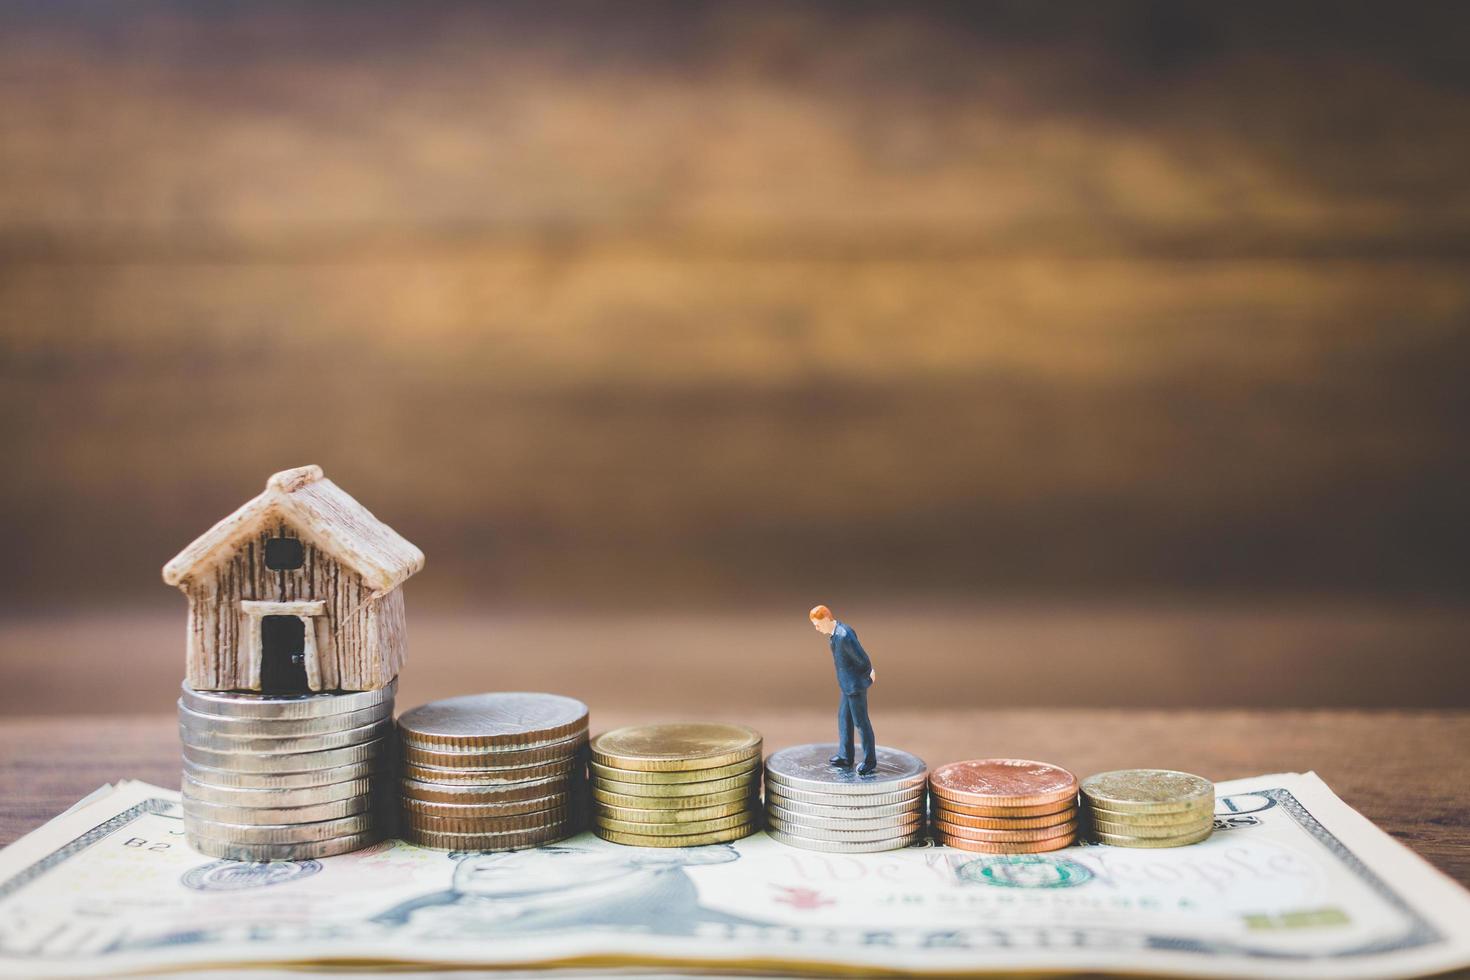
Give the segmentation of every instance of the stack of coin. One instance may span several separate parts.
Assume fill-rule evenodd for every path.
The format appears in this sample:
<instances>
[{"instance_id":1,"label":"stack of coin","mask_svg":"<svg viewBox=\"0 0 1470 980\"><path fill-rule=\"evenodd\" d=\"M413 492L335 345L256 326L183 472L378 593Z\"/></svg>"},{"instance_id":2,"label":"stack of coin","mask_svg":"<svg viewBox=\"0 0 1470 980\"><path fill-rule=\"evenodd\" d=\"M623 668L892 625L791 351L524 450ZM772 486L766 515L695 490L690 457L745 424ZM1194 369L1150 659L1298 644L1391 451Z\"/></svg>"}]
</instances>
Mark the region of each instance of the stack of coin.
<instances>
[{"instance_id":1,"label":"stack of coin","mask_svg":"<svg viewBox=\"0 0 1470 980\"><path fill-rule=\"evenodd\" d=\"M755 830L759 820L759 791L762 738L758 732L740 725L708 723L672 723L628 727L600 734L591 744L591 776L594 832L606 840L629 845L655 847L685 847L727 842L747 836Z\"/></svg>"},{"instance_id":2,"label":"stack of coin","mask_svg":"<svg viewBox=\"0 0 1470 980\"><path fill-rule=\"evenodd\" d=\"M967 851L996 854L1036 853L1061 849L1073 843L1077 828L1077 781L1073 774L1057 766L1028 760L1006 759L982 759L954 763L938 768L930 778L933 829L936 842Z\"/></svg>"},{"instance_id":3,"label":"stack of coin","mask_svg":"<svg viewBox=\"0 0 1470 980\"><path fill-rule=\"evenodd\" d=\"M216 858L253 861L317 858L359 849L377 841L386 833L380 788L390 769L391 727L396 680L383 689L361 692L288 695L198 691L184 683L178 706L183 755L182 808L187 842L199 852Z\"/></svg>"},{"instance_id":4,"label":"stack of coin","mask_svg":"<svg viewBox=\"0 0 1470 980\"><path fill-rule=\"evenodd\" d=\"M554 694L510 692L462 696L429 703L406 712L398 720L401 762L401 836L420 846L460 850L515 850L558 841L579 832L584 822L588 709L582 701Z\"/></svg>"},{"instance_id":5,"label":"stack of coin","mask_svg":"<svg viewBox=\"0 0 1470 980\"><path fill-rule=\"evenodd\" d=\"M1205 840L1212 833L1214 814L1214 785L1200 776L1169 770L1135 769L1106 772L1089 777L1081 783L1081 791L1090 837L1098 843L1135 848L1161 848L1187 845Z\"/></svg>"},{"instance_id":6,"label":"stack of coin","mask_svg":"<svg viewBox=\"0 0 1470 980\"><path fill-rule=\"evenodd\" d=\"M828 760L838 751L836 743L797 745L772 754L766 764L766 811L770 836L786 844L811 850L850 853L884 851L909 846L923 835L925 777L928 769L922 759L901 750L877 746L877 770L862 776L853 768L832 766Z\"/></svg>"}]
</instances>

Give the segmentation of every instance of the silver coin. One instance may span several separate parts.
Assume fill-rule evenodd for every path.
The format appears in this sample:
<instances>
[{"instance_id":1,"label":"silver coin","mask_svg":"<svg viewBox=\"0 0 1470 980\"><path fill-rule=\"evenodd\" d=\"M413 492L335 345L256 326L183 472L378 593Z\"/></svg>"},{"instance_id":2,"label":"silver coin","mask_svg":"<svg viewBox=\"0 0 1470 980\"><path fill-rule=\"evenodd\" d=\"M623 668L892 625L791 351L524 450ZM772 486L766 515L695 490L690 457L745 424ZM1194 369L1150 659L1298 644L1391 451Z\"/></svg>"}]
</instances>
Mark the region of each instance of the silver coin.
<instances>
[{"instance_id":1,"label":"silver coin","mask_svg":"<svg viewBox=\"0 0 1470 980\"><path fill-rule=\"evenodd\" d=\"M180 725L180 741L189 748L222 753L240 753L266 755L313 752L361 744L387 735L392 729L392 721L379 721L355 728L334 732L312 734L292 737L268 737L260 738L240 737L188 730Z\"/></svg>"},{"instance_id":2,"label":"silver coin","mask_svg":"<svg viewBox=\"0 0 1470 980\"><path fill-rule=\"evenodd\" d=\"M820 803L811 799L818 794L803 794L768 784L766 788L766 802L798 814L835 818L878 817L924 811L925 802L922 790L908 793L900 800L889 802L869 802L870 797L850 795L846 796L822 796ZM842 801L835 804L832 800Z\"/></svg>"},{"instance_id":3,"label":"silver coin","mask_svg":"<svg viewBox=\"0 0 1470 980\"><path fill-rule=\"evenodd\" d=\"M855 769L833 767L827 760L838 751L835 742L794 746L776 751L766 761L766 781L793 789L839 795L896 792L924 786L928 768L921 759L907 752L880 745L877 749L877 769L870 775L859 775Z\"/></svg>"},{"instance_id":4,"label":"silver coin","mask_svg":"<svg viewBox=\"0 0 1470 980\"><path fill-rule=\"evenodd\" d=\"M312 771L279 773L267 772L244 772L193 763L186 758L182 761L184 774L197 782L220 788L293 789L310 788L386 774L389 768L388 759L384 758Z\"/></svg>"},{"instance_id":5,"label":"silver coin","mask_svg":"<svg viewBox=\"0 0 1470 980\"><path fill-rule=\"evenodd\" d=\"M895 826L858 830L830 829L804 823L793 823L768 814L766 823L770 829L785 833L814 839L843 842L866 842L891 839L898 836L906 836L922 830L922 818L914 817Z\"/></svg>"},{"instance_id":6,"label":"silver coin","mask_svg":"<svg viewBox=\"0 0 1470 980\"><path fill-rule=\"evenodd\" d=\"M186 840L193 849L201 854L218 859L249 862L264 862L282 860L301 860L322 858L358 850L382 841L382 833L376 830L317 841L276 844L253 844L215 839L186 833Z\"/></svg>"},{"instance_id":7,"label":"silver coin","mask_svg":"<svg viewBox=\"0 0 1470 980\"><path fill-rule=\"evenodd\" d=\"M922 832L889 840L862 842L827 841L783 832L773 829L766 831L771 839L787 845L807 850L835 853L869 853L895 850L910 846L922 840L923 836Z\"/></svg>"},{"instance_id":8,"label":"silver coin","mask_svg":"<svg viewBox=\"0 0 1470 980\"><path fill-rule=\"evenodd\" d=\"M185 813L201 819L217 823L249 825L300 824L331 820L367 812L372 808L375 797L369 793L328 802L294 807L244 807L213 803L193 798L187 792L182 795L182 806Z\"/></svg>"},{"instance_id":9,"label":"silver coin","mask_svg":"<svg viewBox=\"0 0 1470 980\"><path fill-rule=\"evenodd\" d=\"M299 824L272 824L254 825L220 822L194 815L186 808L183 814L184 829L192 835L241 843L292 843L321 840L364 832L374 828L375 820L373 813L361 813L335 819Z\"/></svg>"},{"instance_id":10,"label":"silver coin","mask_svg":"<svg viewBox=\"0 0 1470 980\"><path fill-rule=\"evenodd\" d=\"M850 830L854 831L903 828L923 820L922 811L910 810L896 814L862 817L835 817L791 811L771 803L765 810L771 819L796 825L835 830Z\"/></svg>"},{"instance_id":11,"label":"silver coin","mask_svg":"<svg viewBox=\"0 0 1470 980\"><path fill-rule=\"evenodd\" d=\"M185 682L182 686L181 701L187 709L201 713L265 719L314 718L360 710L393 701L396 690L396 678L382 689L357 692L324 692L295 695L270 695L248 692L195 690Z\"/></svg>"},{"instance_id":12,"label":"silver coin","mask_svg":"<svg viewBox=\"0 0 1470 980\"><path fill-rule=\"evenodd\" d=\"M268 754L220 752L183 745L183 758L194 765L246 773L290 773L313 772L386 759L392 743L386 738L381 737L375 740L341 748L309 752Z\"/></svg>"},{"instance_id":13,"label":"silver coin","mask_svg":"<svg viewBox=\"0 0 1470 980\"><path fill-rule=\"evenodd\" d=\"M371 793L380 781L363 778L343 781L319 786L281 789L276 788L221 787L198 781L186 773L182 779L182 792L184 796L207 803L238 808L287 808L325 804Z\"/></svg>"},{"instance_id":14,"label":"silver coin","mask_svg":"<svg viewBox=\"0 0 1470 980\"><path fill-rule=\"evenodd\" d=\"M294 737L340 731L392 719L394 705L391 700L363 709L311 718L256 718L205 713L188 709L180 698L177 705L180 725L191 732L208 732L217 737L263 738L280 737Z\"/></svg>"}]
</instances>

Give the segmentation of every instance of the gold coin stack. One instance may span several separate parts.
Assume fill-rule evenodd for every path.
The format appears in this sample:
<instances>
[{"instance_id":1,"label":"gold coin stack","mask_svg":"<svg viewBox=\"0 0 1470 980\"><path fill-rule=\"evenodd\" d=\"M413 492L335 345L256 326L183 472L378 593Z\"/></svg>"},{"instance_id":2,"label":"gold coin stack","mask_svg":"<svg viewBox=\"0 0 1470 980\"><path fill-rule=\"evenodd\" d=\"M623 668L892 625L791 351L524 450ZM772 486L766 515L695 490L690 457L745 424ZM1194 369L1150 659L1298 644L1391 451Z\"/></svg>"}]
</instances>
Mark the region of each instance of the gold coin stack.
<instances>
[{"instance_id":1,"label":"gold coin stack","mask_svg":"<svg viewBox=\"0 0 1470 980\"><path fill-rule=\"evenodd\" d=\"M1171 770L1136 769L1106 772L1089 777L1080 785L1090 838L1098 843L1135 848L1168 848L1198 843L1208 838L1213 830L1215 796L1213 783L1199 776Z\"/></svg>"},{"instance_id":2,"label":"gold coin stack","mask_svg":"<svg viewBox=\"0 0 1470 980\"><path fill-rule=\"evenodd\" d=\"M622 728L601 734L591 742L591 773L593 830L599 837L621 844L652 847L687 847L732 841L750 835L758 825L762 737L746 726L709 723L671 723Z\"/></svg>"},{"instance_id":3,"label":"gold coin stack","mask_svg":"<svg viewBox=\"0 0 1470 980\"><path fill-rule=\"evenodd\" d=\"M403 839L422 846L461 850L515 850L558 841L579 832L585 822L586 753L589 709L579 700L557 695L533 693L491 693L452 698L423 705L402 715L397 722L402 766L400 783Z\"/></svg>"},{"instance_id":4,"label":"gold coin stack","mask_svg":"<svg viewBox=\"0 0 1470 980\"><path fill-rule=\"evenodd\" d=\"M1077 826L1077 781L1073 774L1057 766L1029 760L1005 759L981 759L949 764L934 771L930 778L933 834L939 843L962 850L995 854L1037 853L1061 849L1074 843Z\"/></svg>"}]
</instances>

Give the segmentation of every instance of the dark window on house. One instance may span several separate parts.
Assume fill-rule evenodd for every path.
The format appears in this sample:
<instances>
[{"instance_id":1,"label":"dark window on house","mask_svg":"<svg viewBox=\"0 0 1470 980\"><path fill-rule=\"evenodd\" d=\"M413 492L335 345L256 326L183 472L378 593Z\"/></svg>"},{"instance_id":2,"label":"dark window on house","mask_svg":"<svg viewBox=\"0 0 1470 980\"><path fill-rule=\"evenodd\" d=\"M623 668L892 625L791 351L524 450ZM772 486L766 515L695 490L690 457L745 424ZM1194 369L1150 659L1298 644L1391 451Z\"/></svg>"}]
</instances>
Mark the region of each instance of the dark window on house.
<instances>
[{"instance_id":1,"label":"dark window on house","mask_svg":"<svg viewBox=\"0 0 1470 980\"><path fill-rule=\"evenodd\" d=\"M304 547L299 539L281 537L267 540L265 544L264 561L267 568L273 570L292 570L301 568L304 563Z\"/></svg>"}]
</instances>

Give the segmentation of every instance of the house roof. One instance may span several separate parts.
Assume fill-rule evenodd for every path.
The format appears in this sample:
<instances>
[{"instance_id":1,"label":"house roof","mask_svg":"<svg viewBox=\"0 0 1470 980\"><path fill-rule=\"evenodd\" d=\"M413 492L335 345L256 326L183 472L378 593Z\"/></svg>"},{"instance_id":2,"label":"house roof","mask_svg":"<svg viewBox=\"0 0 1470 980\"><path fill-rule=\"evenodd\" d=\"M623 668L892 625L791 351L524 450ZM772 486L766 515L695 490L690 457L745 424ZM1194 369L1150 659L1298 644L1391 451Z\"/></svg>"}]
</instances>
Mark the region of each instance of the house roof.
<instances>
[{"instance_id":1,"label":"house roof","mask_svg":"<svg viewBox=\"0 0 1470 980\"><path fill-rule=\"evenodd\" d=\"M264 491L216 524L163 566L163 578L168 584L179 586L231 557L243 542L273 520L285 520L304 538L361 576L377 592L389 592L424 566L425 554L325 477L320 466L310 465L279 472L270 477Z\"/></svg>"}]
</instances>

